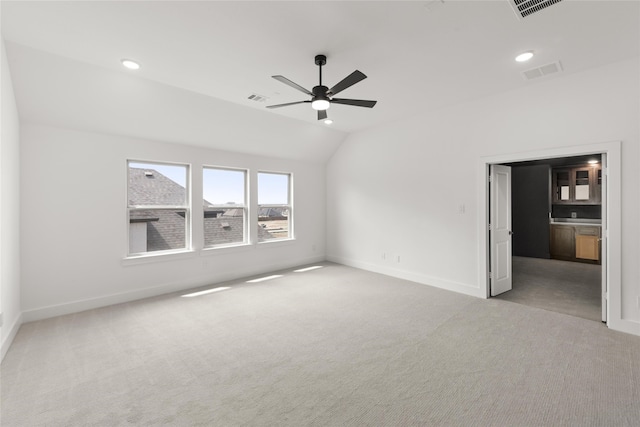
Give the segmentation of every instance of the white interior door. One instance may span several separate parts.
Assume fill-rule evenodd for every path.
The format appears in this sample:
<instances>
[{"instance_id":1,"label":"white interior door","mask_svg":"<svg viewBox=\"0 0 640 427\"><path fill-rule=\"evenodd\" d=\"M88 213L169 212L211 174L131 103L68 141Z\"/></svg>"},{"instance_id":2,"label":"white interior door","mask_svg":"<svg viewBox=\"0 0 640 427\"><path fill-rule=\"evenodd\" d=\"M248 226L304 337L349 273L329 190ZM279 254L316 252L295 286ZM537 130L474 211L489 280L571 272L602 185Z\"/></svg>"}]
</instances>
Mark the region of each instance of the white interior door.
<instances>
[{"instance_id":1,"label":"white interior door","mask_svg":"<svg viewBox=\"0 0 640 427\"><path fill-rule=\"evenodd\" d=\"M603 152L601 160L602 173L601 178L601 232L600 248L601 258L601 321L608 324L607 309L607 266L608 262L607 255L607 249L608 245L607 238L608 233L607 208L607 173L608 169L607 164L607 154Z\"/></svg>"},{"instance_id":2,"label":"white interior door","mask_svg":"<svg viewBox=\"0 0 640 427\"><path fill-rule=\"evenodd\" d=\"M491 180L490 187L490 234L491 278L490 282L491 296L495 296L512 289L512 238L511 215L511 167L499 165L490 165L490 172Z\"/></svg>"}]
</instances>

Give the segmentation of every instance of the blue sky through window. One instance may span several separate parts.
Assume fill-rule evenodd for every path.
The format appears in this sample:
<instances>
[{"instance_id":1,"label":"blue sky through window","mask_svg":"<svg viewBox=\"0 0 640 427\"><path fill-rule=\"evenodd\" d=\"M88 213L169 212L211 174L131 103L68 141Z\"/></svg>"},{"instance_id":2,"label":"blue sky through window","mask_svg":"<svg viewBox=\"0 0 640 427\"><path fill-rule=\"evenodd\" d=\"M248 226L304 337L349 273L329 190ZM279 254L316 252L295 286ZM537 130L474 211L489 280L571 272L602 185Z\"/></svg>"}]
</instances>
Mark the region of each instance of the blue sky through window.
<instances>
[{"instance_id":1,"label":"blue sky through window","mask_svg":"<svg viewBox=\"0 0 640 427\"><path fill-rule=\"evenodd\" d=\"M231 203L244 204L245 171L241 170L225 169L203 168L203 198L212 204L227 204ZM288 204L289 175L280 173L263 173L258 173L258 204ZM128 167L144 169L155 170L185 188L187 180L187 166L178 165L136 162L130 162Z\"/></svg>"},{"instance_id":2,"label":"blue sky through window","mask_svg":"<svg viewBox=\"0 0 640 427\"><path fill-rule=\"evenodd\" d=\"M288 174L265 173L258 173L258 204L288 204L289 176Z\"/></svg>"},{"instance_id":3,"label":"blue sky through window","mask_svg":"<svg viewBox=\"0 0 640 427\"><path fill-rule=\"evenodd\" d=\"M203 170L203 198L212 204L220 205L225 204L245 204L244 196L245 182L245 172L238 170L232 170L205 168Z\"/></svg>"}]
</instances>

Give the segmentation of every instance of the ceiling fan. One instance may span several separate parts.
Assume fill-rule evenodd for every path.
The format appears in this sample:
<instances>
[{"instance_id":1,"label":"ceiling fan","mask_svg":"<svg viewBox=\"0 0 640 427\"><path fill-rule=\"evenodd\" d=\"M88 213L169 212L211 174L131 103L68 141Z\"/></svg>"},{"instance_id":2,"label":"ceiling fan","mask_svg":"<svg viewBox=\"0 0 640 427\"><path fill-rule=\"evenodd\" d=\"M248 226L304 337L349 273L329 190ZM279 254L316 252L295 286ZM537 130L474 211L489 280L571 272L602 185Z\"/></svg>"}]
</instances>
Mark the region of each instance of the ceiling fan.
<instances>
[{"instance_id":1,"label":"ceiling fan","mask_svg":"<svg viewBox=\"0 0 640 427\"><path fill-rule=\"evenodd\" d=\"M311 100L300 101L282 104L268 106L265 108L276 108L305 103L311 103L312 108L318 111L318 120L322 120L327 119L327 110L332 103L370 108L374 107L377 101L337 98L333 98L333 96L366 78L368 76L357 70L352 73L330 89L322 84L322 68L326 63L326 55L315 55L315 64L319 66L319 85L315 87L310 91L288 79L280 75L271 76L275 79L304 93L311 96Z\"/></svg>"}]
</instances>

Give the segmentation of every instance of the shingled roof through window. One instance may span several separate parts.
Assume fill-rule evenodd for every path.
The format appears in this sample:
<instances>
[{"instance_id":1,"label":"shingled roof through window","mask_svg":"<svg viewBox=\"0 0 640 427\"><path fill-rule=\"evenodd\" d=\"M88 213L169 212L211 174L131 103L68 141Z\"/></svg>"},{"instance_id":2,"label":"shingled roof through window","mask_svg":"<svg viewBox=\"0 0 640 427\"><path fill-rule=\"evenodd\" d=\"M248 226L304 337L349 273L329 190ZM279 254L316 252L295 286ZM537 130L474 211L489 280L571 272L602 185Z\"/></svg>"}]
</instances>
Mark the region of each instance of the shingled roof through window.
<instances>
[{"instance_id":1,"label":"shingled roof through window","mask_svg":"<svg viewBox=\"0 0 640 427\"><path fill-rule=\"evenodd\" d=\"M155 206L159 205L178 206L186 204L186 189L182 186L160 173L153 169L145 168L135 168L129 167L129 204L132 206L139 206L148 205Z\"/></svg>"},{"instance_id":2,"label":"shingled roof through window","mask_svg":"<svg viewBox=\"0 0 640 427\"><path fill-rule=\"evenodd\" d=\"M134 206L177 206L186 204L186 189L156 170L148 168L129 168L129 205ZM130 223L147 222L147 251L178 249L185 247L185 227L184 210L139 210L130 212ZM218 245L240 243L244 242L244 210L240 208L216 209L207 208L204 220L205 245ZM272 234L258 226L258 240L262 241L274 238ZM281 211L272 211L267 214L282 216ZM203 200L204 206L210 206L209 201Z\"/></svg>"}]
</instances>

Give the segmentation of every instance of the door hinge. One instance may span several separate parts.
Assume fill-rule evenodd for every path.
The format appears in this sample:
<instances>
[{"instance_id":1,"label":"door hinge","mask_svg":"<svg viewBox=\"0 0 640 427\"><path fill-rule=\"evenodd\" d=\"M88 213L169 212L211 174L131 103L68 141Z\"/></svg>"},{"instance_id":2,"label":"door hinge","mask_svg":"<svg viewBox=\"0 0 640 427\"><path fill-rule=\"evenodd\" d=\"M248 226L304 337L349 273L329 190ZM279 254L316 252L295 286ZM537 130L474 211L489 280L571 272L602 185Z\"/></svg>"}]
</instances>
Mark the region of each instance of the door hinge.
<instances>
[{"instance_id":1,"label":"door hinge","mask_svg":"<svg viewBox=\"0 0 640 427\"><path fill-rule=\"evenodd\" d=\"M491 279L492 279L492 272L488 272L488 278Z\"/></svg>"},{"instance_id":2,"label":"door hinge","mask_svg":"<svg viewBox=\"0 0 640 427\"><path fill-rule=\"evenodd\" d=\"M492 181L492 175L489 175L488 178L488 182L491 183Z\"/></svg>"},{"instance_id":3,"label":"door hinge","mask_svg":"<svg viewBox=\"0 0 640 427\"><path fill-rule=\"evenodd\" d=\"M488 230L491 230L491 224L488 224Z\"/></svg>"}]
</instances>

